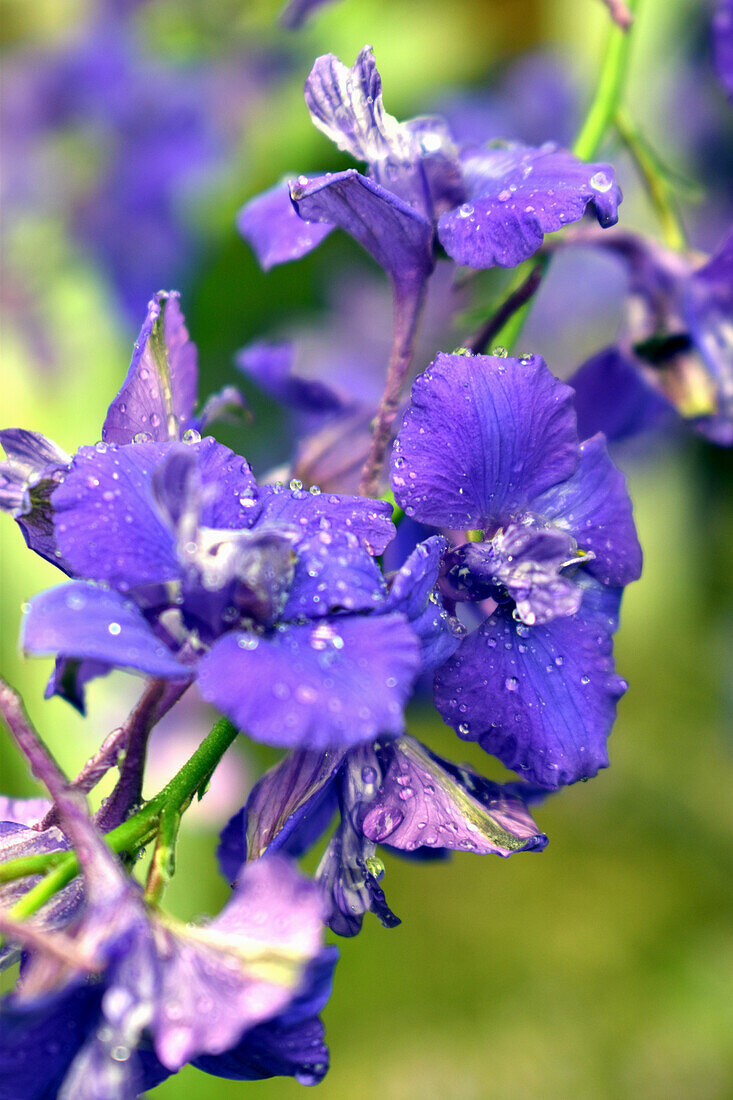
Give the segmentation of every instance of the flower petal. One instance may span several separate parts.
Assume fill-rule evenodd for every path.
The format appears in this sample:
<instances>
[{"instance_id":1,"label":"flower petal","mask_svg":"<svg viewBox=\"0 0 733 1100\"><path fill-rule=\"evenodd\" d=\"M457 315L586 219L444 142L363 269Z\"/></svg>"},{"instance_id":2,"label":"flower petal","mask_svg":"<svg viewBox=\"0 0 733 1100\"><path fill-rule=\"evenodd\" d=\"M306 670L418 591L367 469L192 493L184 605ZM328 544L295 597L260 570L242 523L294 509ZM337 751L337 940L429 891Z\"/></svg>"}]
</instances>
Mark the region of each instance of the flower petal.
<instances>
[{"instance_id":1,"label":"flower petal","mask_svg":"<svg viewBox=\"0 0 733 1100\"><path fill-rule=\"evenodd\" d=\"M78 581L62 585L42 593L32 600L23 624L22 644L25 651L35 654L58 654L62 656L100 661L117 668L134 669L152 676L174 679L191 678L192 669L181 664L156 636L138 609L116 592Z\"/></svg>"},{"instance_id":2,"label":"flower petal","mask_svg":"<svg viewBox=\"0 0 733 1100\"><path fill-rule=\"evenodd\" d=\"M155 465L169 455L171 444L142 444L121 448L100 444L101 450L96 447L83 447L77 452L68 475L53 497L56 531L59 547L76 575L120 586L128 586L173 580L181 576L181 568L176 554L174 530L153 496L152 476Z\"/></svg>"},{"instance_id":3,"label":"flower petal","mask_svg":"<svg viewBox=\"0 0 733 1100\"><path fill-rule=\"evenodd\" d=\"M325 1029L317 1014L323 1010L331 992L334 968L339 954L335 947L326 947L307 968L302 990L282 1014L247 1031L238 1045L219 1055L194 1058L193 1065L207 1073L234 1080L258 1080L275 1076L293 1076L301 1085L319 1084L329 1068L329 1052L324 1040Z\"/></svg>"},{"instance_id":4,"label":"flower petal","mask_svg":"<svg viewBox=\"0 0 733 1100\"><path fill-rule=\"evenodd\" d=\"M47 800L39 798L13 799L2 797L0 801L0 863L19 858L68 850L69 842L60 828L54 826L44 829L36 828L53 804ZM36 919L36 927L47 931L68 924L83 902L83 886L77 878L52 898ZM40 874L3 882L0 886L0 905L7 913L33 887L41 880ZM20 946L7 940L0 950L0 972L16 962L20 954Z\"/></svg>"},{"instance_id":5,"label":"flower petal","mask_svg":"<svg viewBox=\"0 0 733 1100\"><path fill-rule=\"evenodd\" d=\"M370 164L388 159L397 163L412 160L413 143L409 132L391 115L384 110L381 79L370 46L365 46L359 53L353 66L349 68L331 53L317 58L305 83L305 99L314 125L342 150L356 159Z\"/></svg>"},{"instance_id":6,"label":"flower petal","mask_svg":"<svg viewBox=\"0 0 733 1100\"><path fill-rule=\"evenodd\" d=\"M276 265L298 259L310 252L336 227L332 224L319 224L320 218L310 224L296 213L290 198L288 182L284 182L246 202L237 215L237 226L240 233L251 245L263 269L268 270ZM307 180L302 175L299 180Z\"/></svg>"},{"instance_id":7,"label":"flower petal","mask_svg":"<svg viewBox=\"0 0 733 1100\"><path fill-rule=\"evenodd\" d=\"M277 400L296 409L311 412L332 412L343 408L344 402L336 392L325 382L300 376L294 372L295 350L293 342L278 343L255 342L240 350L236 357L236 365L250 377L263 389Z\"/></svg>"},{"instance_id":8,"label":"flower petal","mask_svg":"<svg viewBox=\"0 0 733 1100\"><path fill-rule=\"evenodd\" d=\"M578 419L578 433L582 440L602 431L610 443L617 442L661 425L665 417L671 418L672 406L662 394L648 383L634 361L616 347L609 347L586 361L569 380L575 392L575 406Z\"/></svg>"},{"instance_id":9,"label":"flower petal","mask_svg":"<svg viewBox=\"0 0 733 1100\"><path fill-rule=\"evenodd\" d=\"M315 178L302 185L299 181L291 185L291 197L300 216L309 220L338 225L358 241L390 277L397 288L404 294L420 292L434 267L432 225L425 217L384 187L351 169Z\"/></svg>"},{"instance_id":10,"label":"flower petal","mask_svg":"<svg viewBox=\"0 0 733 1100\"><path fill-rule=\"evenodd\" d=\"M459 768L437 756L411 737L403 737L384 746L380 754L384 758L382 782L361 823L362 830L370 840L410 852L422 847L472 851L479 854L492 853L507 857L514 852L544 848L548 840L538 829L520 798L500 784L493 783L466 768Z\"/></svg>"},{"instance_id":11,"label":"flower petal","mask_svg":"<svg viewBox=\"0 0 733 1100\"><path fill-rule=\"evenodd\" d=\"M135 346L127 376L119 392L110 406L102 431L102 439L107 443L131 444L137 436L142 436L146 442L160 442L180 439L183 432L189 425L197 398L198 372L196 347L189 339L177 292L160 291L149 303L147 316Z\"/></svg>"},{"instance_id":12,"label":"flower petal","mask_svg":"<svg viewBox=\"0 0 733 1100\"><path fill-rule=\"evenodd\" d=\"M429 671L440 666L455 652L465 631L458 620L448 614L435 588L443 554L448 546L447 540L439 536L432 536L417 546L392 579L389 594L385 603L385 610L403 612L422 643L422 671Z\"/></svg>"},{"instance_id":13,"label":"flower petal","mask_svg":"<svg viewBox=\"0 0 733 1100\"><path fill-rule=\"evenodd\" d=\"M280 23L288 29L293 30L299 29L310 16L312 12L332 1L330 0L290 0L285 6L280 16Z\"/></svg>"},{"instance_id":14,"label":"flower petal","mask_svg":"<svg viewBox=\"0 0 733 1100\"><path fill-rule=\"evenodd\" d=\"M6 460L0 463L0 509L13 513L23 508L25 488L52 472L65 469L72 459L52 441L39 433L22 429L0 429L0 442L6 454Z\"/></svg>"},{"instance_id":15,"label":"flower petal","mask_svg":"<svg viewBox=\"0 0 733 1100\"><path fill-rule=\"evenodd\" d=\"M618 207L622 197L609 164L586 164L552 142L537 148L515 143L505 148L482 151L472 150L463 156L463 171L469 199L438 219L438 235L441 243L454 262L474 268L514 267L533 254L542 244L544 235L580 219L590 205L604 228L616 224Z\"/></svg>"},{"instance_id":16,"label":"flower petal","mask_svg":"<svg viewBox=\"0 0 733 1100\"><path fill-rule=\"evenodd\" d=\"M301 750L288 753L284 759L260 778L251 791L245 806L232 817L222 831L217 855L222 873L229 881L234 881L244 861L258 859L267 851L284 850L292 856L300 856L323 830L311 833L310 822L315 815L320 823L319 810L324 802L332 817L335 807L329 797L332 779L342 762L344 750L337 749L324 752Z\"/></svg>"},{"instance_id":17,"label":"flower petal","mask_svg":"<svg viewBox=\"0 0 733 1100\"><path fill-rule=\"evenodd\" d=\"M183 575L176 542L175 522L186 509L195 509L202 524L215 528L249 527L258 514L256 484L247 462L210 437L193 444L160 443L82 447L75 457L70 472L53 497L59 547L76 574L124 588L179 579ZM187 475L193 463L197 477L195 486ZM189 500L187 495L199 486L200 499Z\"/></svg>"},{"instance_id":18,"label":"flower petal","mask_svg":"<svg viewBox=\"0 0 733 1100\"><path fill-rule=\"evenodd\" d=\"M156 1011L151 1026L156 1054L165 1067L176 1070L195 1056L220 1054L231 1049L249 1029L277 1015L289 1005L304 979L307 964L321 952L323 901L317 888L305 879L284 860L274 856L245 866L229 903L207 926L187 926L170 934L170 953L161 958L159 987L156 991Z\"/></svg>"},{"instance_id":19,"label":"flower petal","mask_svg":"<svg viewBox=\"0 0 733 1100\"><path fill-rule=\"evenodd\" d=\"M373 744L365 744L351 751L339 776L339 803L341 819L320 861L315 878L331 905L327 922L333 931L342 936L354 936L360 931L365 913L372 911L385 927L394 927L401 923L388 906L380 882L384 874L384 867L376 857L376 844L363 834L361 822L365 809L376 796L382 776L382 769Z\"/></svg>"},{"instance_id":20,"label":"flower petal","mask_svg":"<svg viewBox=\"0 0 733 1100\"><path fill-rule=\"evenodd\" d=\"M683 288L682 308L693 339L709 372L714 387L716 410L711 417L701 417L695 426L705 435L721 445L729 446L733 444L733 327L730 320L733 315L733 230L731 230L708 262L694 273ZM733 10L730 18L733 24Z\"/></svg>"},{"instance_id":21,"label":"flower petal","mask_svg":"<svg viewBox=\"0 0 733 1100\"><path fill-rule=\"evenodd\" d=\"M380 569L355 535L344 531L319 530L298 544L295 571L287 600L281 615L281 620L293 620L305 617L310 619L323 617L337 610L356 612L376 609L384 602L386 587Z\"/></svg>"},{"instance_id":22,"label":"flower petal","mask_svg":"<svg viewBox=\"0 0 733 1100\"><path fill-rule=\"evenodd\" d=\"M0 441L8 458L0 464L0 510L11 512L20 527L28 547L59 568L68 571L57 546L53 523L53 510L49 498L62 480L71 458L54 443L39 433L18 429L0 430Z\"/></svg>"},{"instance_id":23,"label":"flower petal","mask_svg":"<svg viewBox=\"0 0 733 1100\"><path fill-rule=\"evenodd\" d=\"M540 356L523 359L439 354L433 364L414 382L410 404L395 443L392 460L392 483L397 501L412 518L437 527L476 529L503 522L544 490L569 476L578 464L578 445L571 389L553 377Z\"/></svg>"},{"instance_id":24,"label":"flower petal","mask_svg":"<svg viewBox=\"0 0 733 1100\"><path fill-rule=\"evenodd\" d=\"M268 639L233 633L221 637L199 664L200 693L255 739L279 746L313 748L347 747L380 736L401 733L404 727L403 709L419 669L419 642L402 615L390 614L370 617L338 616L315 625L289 626Z\"/></svg>"},{"instance_id":25,"label":"flower petal","mask_svg":"<svg viewBox=\"0 0 733 1100\"><path fill-rule=\"evenodd\" d=\"M57 1096L68 1069L89 1032L96 1024L102 990L100 986L74 982L71 986L41 997L28 998L12 995L0 1001L0 1075L6 1100L38 1100Z\"/></svg>"},{"instance_id":26,"label":"flower petal","mask_svg":"<svg viewBox=\"0 0 733 1100\"><path fill-rule=\"evenodd\" d=\"M608 763L606 741L614 720L617 702L626 689L626 683L613 672L612 633L616 628L621 589L610 589L586 577L581 610L571 618L558 618L546 625L529 627L516 623L509 612L499 610L464 641L456 655L435 676L435 704L446 722L467 740L473 740L530 781L552 789L593 775Z\"/></svg>"},{"instance_id":27,"label":"flower petal","mask_svg":"<svg viewBox=\"0 0 733 1100\"><path fill-rule=\"evenodd\" d=\"M591 552L594 556L587 564L588 571L604 584L622 587L641 576L642 554L634 523L631 503L624 477L608 456L604 437L599 434L581 444L579 468L567 480L552 487L534 501L532 507L540 517L550 520L571 533L582 550Z\"/></svg>"},{"instance_id":28,"label":"flower petal","mask_svg":"<svg viewBox=\"0 0 733 1100\"><path fill-rule=\"evenodd\" d=\"M44 698L49 699L56 696L64 699L83 716L86 714L85 691L86 684L92 680L109 674L111 667L107 664L93 660L80 661L72 658L57 657L44 692Z\"/></svg>"},{"instance_id":29,"label":"flower petal","mask_svg":"<svg viewBox=\"0 0 733 1100\"><path fill-rule=\"evenodd\" d=\"M345 529L362 540L371 554L380 555L395 535L391 506L386 502L353 495L322 493L295 488L287 488L281 484L262 486L260 490L261 511L257 524L289 525L303 532L303 537L318 531L333 531Z\"/></svg>"}]
</instances>

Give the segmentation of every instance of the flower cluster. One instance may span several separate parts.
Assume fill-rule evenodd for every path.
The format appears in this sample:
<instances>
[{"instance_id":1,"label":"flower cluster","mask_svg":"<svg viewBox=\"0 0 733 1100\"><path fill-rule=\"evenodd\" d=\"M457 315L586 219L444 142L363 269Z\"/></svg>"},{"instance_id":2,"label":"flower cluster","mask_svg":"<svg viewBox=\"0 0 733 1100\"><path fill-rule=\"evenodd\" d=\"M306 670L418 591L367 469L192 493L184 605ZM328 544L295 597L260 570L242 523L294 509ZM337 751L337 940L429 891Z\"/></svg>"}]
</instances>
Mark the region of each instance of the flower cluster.
<instances>
[{"instance_id":1,"label":"flower cluster","mask_svg":"<svg viewBox=\"0 0 733 1100\"><path fill-rule=\"evenodd\" d=\"M134 1098L190 1063L210 1074L245 1080L284 1074L314 1085L329 1067L320 1012L329 997L337 951L323 944L324 927L345 938L357 934L368 912L389 928L400 922L386 900L381 849L423 858L459 852L507 857L548 844L529 808L557 789L593 777L609 763L607 744L626 683L615 671L613 645L624 588L641 575L642 559L626 483L605 445L676 412L717 443L732 443L731 239L707 262L664 250L632 234L604 233L616 222L621 195L612 167L550 144L458 142L438 117L399 122L385 111L375 58L366 46L350 69L331 55L318 58L306 82L306 101L316 127L367 168L296 178L246 203L237 222L265 268L306 255L338 226L355 238L388 274L394 298L392 349L359 348L348 363L325 352L303 373L290 346L260 341L239 353L238 364L302 417L304 440L280 477L256 477L249 462L209 434L214 418L243 399L232 386L197 407L200 368L175 291L153 296L125 377L95 441L69 455L37 432L16 428L1 431L0 507L14 517L29 548L65 573L64 581L28 601L20 638L26 654L55 658L47 690L84 712L86 684L117 669L146 678L140 703L70 784L58 769L10 688L0 686L0 712L50 799L0 799L0 964L25 956L18 986L1 1004L0 1066L13 1098ZM634 306L626 334L563 383L539 354L514 356L490 341L528 302L557 243L544 240L588 214L604 228L573 232L626 264ZM162 908L182 816L239 735L285 750L222 829L217 860L233 894L219 915L187 926ZM141 798L148 736L155 725L190 689L224 716L156 797ZM505 301L478 336L447 352L443 332L456 308L455 271L525 266ZM474 742L516 775L501 782L439 755L415 737L409 707L431 690L436 711L461 740ZM83 798L114 765L120 775L110 795L92 815ZM314 881L305 879L294 861L321 844ZM153 850L143 888L128 871L149 844ZM285 15L295 23L317 4L295 3ZM418 345L416 330L427 301L429 322ZM626 28L625 7L613 4L613 15Z\"/></svg>"},{"instance_id":2,"label":"flower cluster","mask_svg":"<svg viewBox=\"0 0 733 1100\"><path fill-rule=\"evenodd\" d=\"M17 429L4 432L3 503L16 517L30 547L61 568L70 579L29 601L21 638L26 652L57 657L48 690L84 708L84 684L114 668L133 670L180 693L191 684L248 736L292 750L258 785L222 835L221 866L237 889L227 911L205 931L178 930L146 905L99 842L85 841L84 879L52 902L42 921L51 936L73 936L93 976L84 982L39 955L8 1008L13 1058L20 1058L35 1030L61 1014L80 1021L60 1065L48 1062L49 1081L65 1075L64 1095L78 1095L85 1074L129 1075L133 1094L190 1061L209 1071L246 1076L260 1020L278 1021L284 996L251 1010L250 974L213 975L187 996L216 1009L230 983L245 1007L221 1020L196 1011L196 1027L170 1015L192 952L228 950L228 935L243 934L251 915L249 884L256 883L267 903L294 910L289 866L268 857L298 856L315 842L337 812L341 821L326 848L313 886L327 924L342 935L357 932L368 909L388 925L398 922L384 898L377 844L403 851L443 849L507 855L546 844L526 806L539 791L590 776L605 763L605 742L623 684L613 673L610 648L622 586L639 574L640 557L623 480L610 463L600 437L579 445L569 387L555 381L542 361L442 355L418 380L393 455L392 486L405 514L431 526L396 571L384 573L378 561L396 535L391 506L383 500L303 489L299 482L258 484L247 461L205 434L206 410L196 417L197 359L174 293L153 298L126 377L106 416L99 442L68 457L44 437ZM472 736L523 776L502 786L442 759L406 733L405 708L421 673L435 676L437 707L462 736ZM49 807L7 805L8 858L63 852L80 843L69 823L45 821ZM269 1022L263 1071L319 1075L307 1058L283 1071ZM312 1019L323 1000L332 959L299 995ZM107 812L104 831L125 826ZM88 1042L89 1019L105 1019ZM11 903L27 895L13 883ZM279 934L273 950L291 950ZM316 959L312 941L302 957Z\"/></svg>"}]
</instances>

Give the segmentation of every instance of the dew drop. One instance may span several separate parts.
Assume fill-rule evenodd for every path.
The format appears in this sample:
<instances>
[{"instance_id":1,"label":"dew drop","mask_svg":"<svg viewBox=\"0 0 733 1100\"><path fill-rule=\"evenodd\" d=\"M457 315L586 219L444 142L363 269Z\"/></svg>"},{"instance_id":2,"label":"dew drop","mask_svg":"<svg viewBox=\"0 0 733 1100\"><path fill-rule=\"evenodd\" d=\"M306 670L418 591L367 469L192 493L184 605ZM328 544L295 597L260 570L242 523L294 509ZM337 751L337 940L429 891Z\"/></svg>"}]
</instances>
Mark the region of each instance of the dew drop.
<instances>
[{"instance_id":1,"label":"dew drop","mask_svg":"<svg viewBox=\"0 0 733 1100\"><path fill-rule=\"evenodd\" d=\"M612 186L612 180L604 171L598 171L590 178L590 184L593 189L603 193L608 192Z\"/></svg>"}]
</instances>

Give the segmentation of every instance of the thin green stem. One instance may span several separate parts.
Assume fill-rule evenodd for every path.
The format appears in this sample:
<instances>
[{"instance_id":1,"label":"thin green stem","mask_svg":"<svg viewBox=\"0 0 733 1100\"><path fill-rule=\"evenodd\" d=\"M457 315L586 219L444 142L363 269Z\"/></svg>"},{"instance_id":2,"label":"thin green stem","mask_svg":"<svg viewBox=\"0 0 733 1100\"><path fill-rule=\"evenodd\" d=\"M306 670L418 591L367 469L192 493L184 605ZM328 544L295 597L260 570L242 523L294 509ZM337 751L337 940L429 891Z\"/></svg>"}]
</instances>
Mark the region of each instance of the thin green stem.
<instances>
[{"instance_id":1,"label":"thin green stem","mask_svg":"<svg viewBox=\"0 0 733 1100\"><path fill-rule=\"evenodd\" d=\"M238 735L237 729L226 719L220 719L192 756L164 788L136 814L106 835L105 840L115 853L134 853L156 836L163 815L180 814L206 782L228 748ZM70 852L59 857L59 853L50 853L45 857L27 857L22 860L10 861L3 869L7 877L20 877L14 873L17 864L27 864L31 858L35 861L31 873L37 873L43 869L53 868L47 876L29 890L10 912L10 917L15 920L24 919L31 915L79 873L79 863L76 853ZM42 869L41 862L44 858L47 862Z\"/></svg>"},{"instance_id":2,"label":"thin green stem","mask_svg":"<svg viewBox=\"0 0 733 1100\"><path fill-rule=\"evenodd\" d=\"M598 149L610 126L621 100L628 63L632 35L614 25L610 28L595 95L586 114L573 146L573 151L581 160L591 160L597 153ZM639 0L631 0L628 6L633 14L638 9Z\"/></svg>"},{"instance_id":3,"label":"thin green stem","mask_svg":"<svg viewBox=\"0 0 733 1100\"><path fill-rule=\"evenodd\" d=\"M628 111L622 107L618 107L614 116L615 125L622 140L632 157L644 184L659 221L665 243L673 250L682 251L687 247L686 236L673 201L670 187L654 154L642 136Z\"/></svg>"},{"instance_id":4,"label":"thin green stem","mask_svg":"<svg viewBox=\"0 0 733 1100\"><path fill-rule=\"evenodd\" d=\"M633 32L623 31L616 25L611 25L595 94L590 104L573 146L573 152L582 160L592 160L612 123L621 103ZM512 352L522 331L531 307L531 299L522 303L494 336L496 344ZM536 258L532 258L525 261L516 269L508 291L507 300L511 299L531 278ZM638 9L640 0L630 0L628 7L633 13Z\"/></svg>"}]
</instances>

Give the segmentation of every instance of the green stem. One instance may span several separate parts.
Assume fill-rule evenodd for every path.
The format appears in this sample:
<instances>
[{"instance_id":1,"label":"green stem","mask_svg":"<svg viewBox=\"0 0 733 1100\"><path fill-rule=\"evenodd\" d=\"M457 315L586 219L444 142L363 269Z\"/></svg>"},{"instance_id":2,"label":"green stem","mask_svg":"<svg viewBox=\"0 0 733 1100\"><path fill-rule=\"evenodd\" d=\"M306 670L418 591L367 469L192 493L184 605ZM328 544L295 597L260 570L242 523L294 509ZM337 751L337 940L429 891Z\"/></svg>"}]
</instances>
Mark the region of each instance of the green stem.
<instances>
[{"instance_id":1,"label":"green stem","mask_svg":"<svg viewBox=\"0 0 733 1100\"><path fill-rule=\"evenodd\" d=\"M134 853L150 841L157 834L162 817L177 817L206 782L227 749L238 735L237 729L226 719L220 719L192 756L164 788L136 814L106 835L105 839L112 851ZM11 861L3 869L6 879L18 877L16 866L33 861L32 874L53 867L50 873L26 893L9 914L12 919L21 920L30 916L79 873L79 861L74 851L61 856L57 853Z\"/></svg>"},{"instance_id":2,"label":"green stem","mask_svg":"<svg viewBox=\"0 0 733 1100\"><path fill-rule=\"evenodd\" d=\"M166 888L173 876L175 869L175 855L176 843L182 815L180 809L170 806L163 809L160 816L157 837L144 892L144 898L150 905L158 905Z\"/></svg>"},{"instance_id":3,"label":"green stem","mask_svg":"<svg viewBox=\"0 0 733 1100\"><path fill-rule=\"evenodd\" d=\"M615 25L611 25L595 94L588 109L573 146L574 155L585 161L592 160L612 123L620 104L627 69L629 53L633 32L625 32ZM495 343L511 352L522 331L531 307L531 300L522 304L495 335ZM530 278L536 259L530 258L517 267L506 296L511 297ZM630 0L628 6L632 13L638 8L640 0Z\"/></svg>"},{"instance_id":4,"label":"green stem","mask_svg":"<svg viewBox=\"0 0 733 1100\"><path fill-rule=\"evenodd\" d=\"M686 237L671 197L671 190L659 167L658 162L625 108L618 107L614 116L615 125L622 140L632 157L644 184L660 224L664 241L672 250L683 251L687 246Z\"/></svg>"},{"instance_id":5,"label":"green stem","mask_svg":"<svg viewBox=\"0 0 733 1100\"><path fill-rule=\"evenodd\" d=\"M595 155L612 122L615 113L620 103L628 62L630 46L633 35L612 25L610 29L595 95L587 112L573 147L573 152L582 160L591 160ZM633 14L638 7L639 0L631 0L628 6Z\"/></svg>"}]
</instances>

